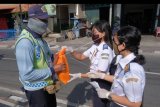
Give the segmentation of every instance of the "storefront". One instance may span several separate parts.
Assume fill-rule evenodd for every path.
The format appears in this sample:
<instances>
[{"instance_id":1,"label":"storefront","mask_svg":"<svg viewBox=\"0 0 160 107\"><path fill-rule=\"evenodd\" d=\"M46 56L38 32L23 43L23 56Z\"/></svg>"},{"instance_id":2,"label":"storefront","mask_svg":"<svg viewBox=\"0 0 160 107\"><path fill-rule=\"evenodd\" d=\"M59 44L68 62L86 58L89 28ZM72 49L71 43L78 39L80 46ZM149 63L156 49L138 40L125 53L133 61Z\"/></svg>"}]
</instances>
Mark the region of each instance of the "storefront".
<instances>
[{"instance_id":1,"label":"storefront","mask_svg":"<svg viewBox=\"0 0 160 107\"><path fill-rule=\"evenodd\" d=\"M110 4L85 4L85 13L87 20L91 23L93 23L97 20L104 20L109 21L110 9Z\"/></svg>"},{"instance_id":2,"label":"storefront","mask_svg":"<svg viewBox=\"0 0 160 107\"><path fill-rule=\"evenodd\" d=\"M159 5L155 4L126 4L122 5L121 21L121 24L122 26L127 25L131 25L135 26L141 30L142 34L153 34L155 27L155 26L157 7Z\"/></svg>"}]
</instances>

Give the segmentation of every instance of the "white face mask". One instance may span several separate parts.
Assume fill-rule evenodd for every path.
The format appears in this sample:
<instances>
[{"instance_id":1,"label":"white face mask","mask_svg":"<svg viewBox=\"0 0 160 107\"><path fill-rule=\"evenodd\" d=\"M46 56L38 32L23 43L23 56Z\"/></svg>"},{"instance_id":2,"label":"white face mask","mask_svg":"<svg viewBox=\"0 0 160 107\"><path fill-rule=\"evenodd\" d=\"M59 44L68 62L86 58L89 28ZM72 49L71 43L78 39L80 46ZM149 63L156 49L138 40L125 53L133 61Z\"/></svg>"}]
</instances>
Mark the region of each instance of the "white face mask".
<instances>
[{"instance_id":1,"label":"white face mask","mask_svg":"<svg viewBox=\"0 0 160 107\"><path fill-rule=\"evenodd\" d=\"M41 35L42 35L46 32L48 24L41 21L37 19L33 18L29 18L27 26L33 31Z\"/></svg>"}]
</instances>

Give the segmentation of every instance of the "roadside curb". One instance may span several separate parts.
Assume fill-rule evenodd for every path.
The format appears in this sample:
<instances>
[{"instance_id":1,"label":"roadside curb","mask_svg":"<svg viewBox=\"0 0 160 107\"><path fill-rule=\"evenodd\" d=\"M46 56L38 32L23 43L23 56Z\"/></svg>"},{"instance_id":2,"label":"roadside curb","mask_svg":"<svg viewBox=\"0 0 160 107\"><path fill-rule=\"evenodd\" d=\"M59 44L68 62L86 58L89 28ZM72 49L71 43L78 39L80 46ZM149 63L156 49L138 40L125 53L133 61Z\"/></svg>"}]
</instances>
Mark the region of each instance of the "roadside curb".
<instances>
[{"instance_id":1,"label":"roadside curb","mask_svg":"<svg viewBox=\"0 0 160 107\"><path fill-rule=\"evenodd\" d=\"M147 51L139 50L139 54L153 54L160 55L160 51L155 50L153 51Z\"/></svg>"},{"instance_id":2,"label":"roadside curb","mask_svg":"<svg viewBox=\"0 0 160 107\"><path fill-rule=\"evenodd\" d=\"M8 45L0 45L0 49L4 49L8 48Z\"/></svg>"}]
</instances>

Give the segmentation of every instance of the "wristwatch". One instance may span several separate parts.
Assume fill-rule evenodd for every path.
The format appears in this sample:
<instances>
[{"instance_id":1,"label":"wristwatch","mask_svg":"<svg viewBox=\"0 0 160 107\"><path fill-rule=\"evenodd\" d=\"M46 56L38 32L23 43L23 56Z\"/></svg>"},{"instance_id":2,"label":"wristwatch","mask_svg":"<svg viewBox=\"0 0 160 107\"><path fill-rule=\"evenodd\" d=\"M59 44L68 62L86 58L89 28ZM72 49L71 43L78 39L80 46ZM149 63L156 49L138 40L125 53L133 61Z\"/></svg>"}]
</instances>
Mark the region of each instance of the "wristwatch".
<instances>
[{"instance_id":1,"label":"wristwatch","mask_svg":"<svg viewBox=\"0 0 160 107\"><path fill-rule=\"evenodd\" d=\"M111 100L112 100L111 94L109 94L108 99Z\"/></svg>"}]
</instances>

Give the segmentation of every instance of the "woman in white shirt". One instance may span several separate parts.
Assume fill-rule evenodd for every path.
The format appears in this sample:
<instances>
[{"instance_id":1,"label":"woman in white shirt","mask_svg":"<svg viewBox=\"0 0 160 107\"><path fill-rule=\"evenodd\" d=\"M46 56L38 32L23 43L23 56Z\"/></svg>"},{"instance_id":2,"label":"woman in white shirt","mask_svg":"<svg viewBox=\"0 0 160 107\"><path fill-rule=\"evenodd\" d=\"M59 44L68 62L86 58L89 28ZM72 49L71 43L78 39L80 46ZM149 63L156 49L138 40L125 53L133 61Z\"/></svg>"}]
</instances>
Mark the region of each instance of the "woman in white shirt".
<instances>
[{"instance_id":1,"label":"woman in white shirt","mask_svg":"<svg viewBox=\"0 0 160 107\"><path fill-rule=\"evenodd\" d=\"M111 30L110 26L107 21L99 20L101 21L96 21L92 26L91 28L92 32L91 36L94 43L89 49L82 53L78 52L74 50L71 51L72 56L78 60L80 60L80 61L85 59L88 58L90 59L90 71L88 72L101 72L105 74L109 73L109 70L111 62L114 56L114 52L112 50L112 46L110 45L112 41L110 41L111 39ZM93 107L107 107L107 103L108 101L107 99L103 99L99 98L95 89L93 89L92 92L92 97ZM101 79L91 79L91 81L95 81L98 82L101 88L110 89L111 86L109 82ZM76 74L70 74L76 78L76 77L81 78L81 77L83 78L88 77L88 74L85 74L80 73Z\"/></svg>"},{"instance_id":2,"label":"woman in white shirt","mask_svg":"<svg viewBox=\"0 0 160 107\"><path fill-rule=\"evenodd\" d=\"M120 29L114 37L114 41L117 46L118 51L121 56L121 59L119 60L117 68L114 76L103 74L105 73L98 73L98 72L91 74L87 75L91 78L101 78L108 81L113 82L111 89L112 90L101 89L103 88L97 89L98 96L101 98L108 99L111 101L109 107L138 107L142 106L143 96L145 84L146 77L145 79L145 73L144 69L142 65L145 63L145 59L143 55L139 55L138 52L139 47L141 39L141 34L139 30L136 27L132 26L125 26ZM95 76L92 75L94 74Z\"/></svg>"}]
</instances>

